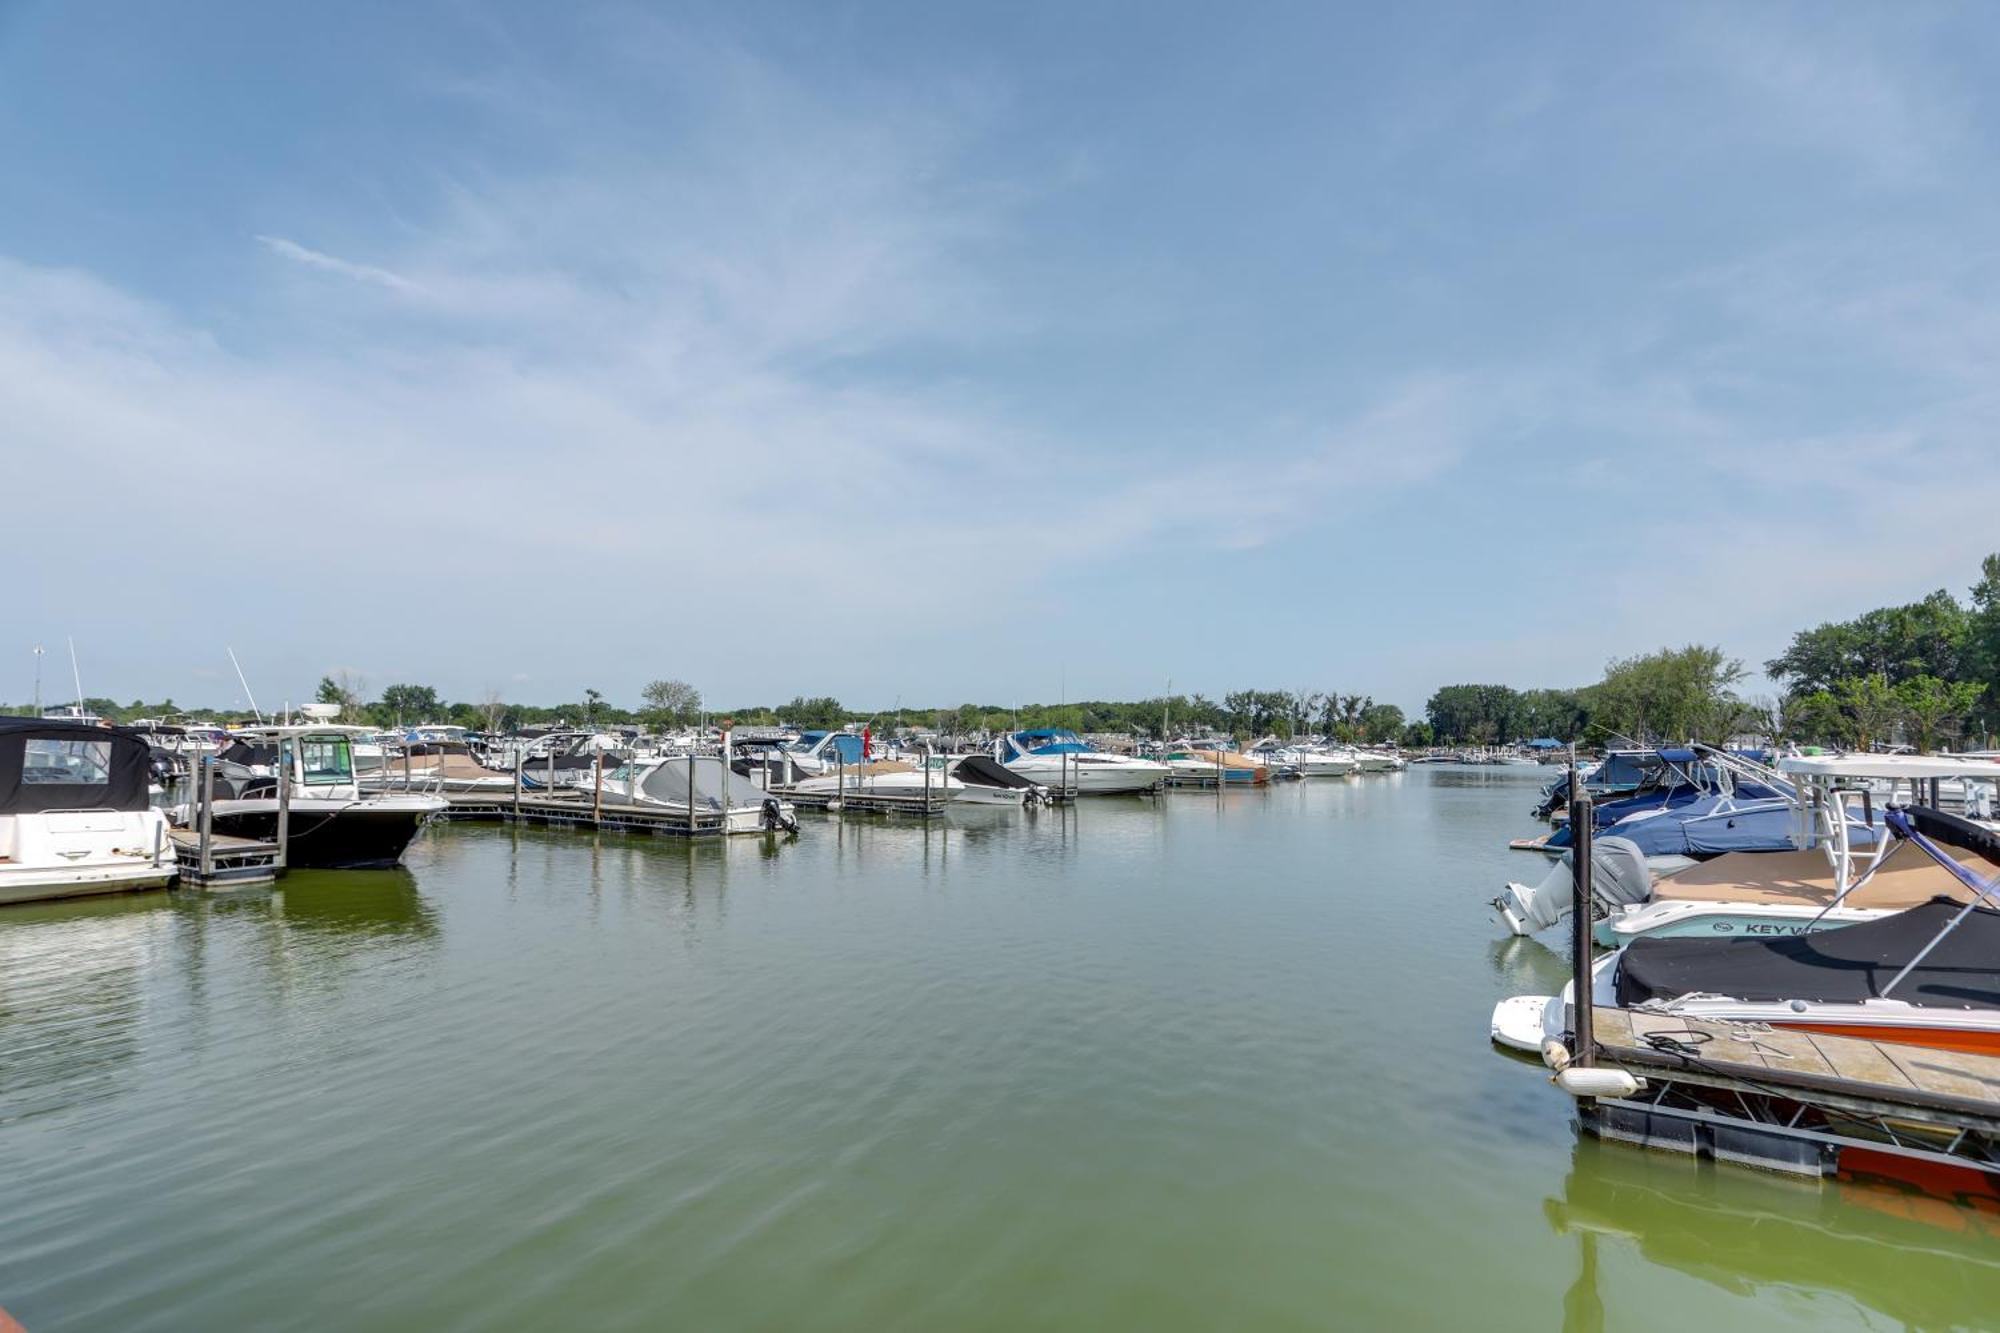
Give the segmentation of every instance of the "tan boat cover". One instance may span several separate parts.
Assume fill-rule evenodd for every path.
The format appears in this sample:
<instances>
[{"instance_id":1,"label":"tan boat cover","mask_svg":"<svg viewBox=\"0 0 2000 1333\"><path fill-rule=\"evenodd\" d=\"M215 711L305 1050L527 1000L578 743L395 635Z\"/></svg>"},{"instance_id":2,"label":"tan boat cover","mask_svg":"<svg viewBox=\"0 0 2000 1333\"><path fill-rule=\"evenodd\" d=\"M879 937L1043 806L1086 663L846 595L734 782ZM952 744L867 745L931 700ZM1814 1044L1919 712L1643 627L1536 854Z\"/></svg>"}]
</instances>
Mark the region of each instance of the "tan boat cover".
<instances>
[{"instance_id":1,"label":"tan boat cover","mask_svg":"<svg viewBox=\"0 0 2000 1333\"><path fill-rule=\"evenodd\" d=\"M1654 901L1706 901L1822 907L1831 902L1836 892L1832 868L1825 854L1817 850L1764 853L1740 852L1725 854L1658 880L1653 889ZM1844 901L1843 906L1884 910L1905 910L1941 895L1968 902L1971 892L1945 869L1908 843L1897 843L1872 877ZM1972 852L1957 852L1960 862L1985 877L1999 869Z\"/></svg>"}]
</instances>

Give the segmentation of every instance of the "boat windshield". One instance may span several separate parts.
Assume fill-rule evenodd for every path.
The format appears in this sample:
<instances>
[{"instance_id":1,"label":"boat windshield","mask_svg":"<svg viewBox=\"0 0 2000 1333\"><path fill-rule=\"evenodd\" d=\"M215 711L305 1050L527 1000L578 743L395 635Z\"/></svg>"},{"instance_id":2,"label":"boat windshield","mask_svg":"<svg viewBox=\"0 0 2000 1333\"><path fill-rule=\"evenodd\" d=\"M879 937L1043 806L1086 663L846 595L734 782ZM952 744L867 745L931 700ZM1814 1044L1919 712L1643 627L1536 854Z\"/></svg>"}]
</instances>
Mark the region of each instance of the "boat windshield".
<instances>
[{"instance_id":1,"label":"boat windshield","mask_svg":"<svg viewBox=\"0 0 2000 1333\"><path fill-rule=\"evenodd\" d=\"M307 785L341 785L353 782L351 744L346 736L304 736L299 742L300 763L303 782Z\"/></svg>"}]
</instances>

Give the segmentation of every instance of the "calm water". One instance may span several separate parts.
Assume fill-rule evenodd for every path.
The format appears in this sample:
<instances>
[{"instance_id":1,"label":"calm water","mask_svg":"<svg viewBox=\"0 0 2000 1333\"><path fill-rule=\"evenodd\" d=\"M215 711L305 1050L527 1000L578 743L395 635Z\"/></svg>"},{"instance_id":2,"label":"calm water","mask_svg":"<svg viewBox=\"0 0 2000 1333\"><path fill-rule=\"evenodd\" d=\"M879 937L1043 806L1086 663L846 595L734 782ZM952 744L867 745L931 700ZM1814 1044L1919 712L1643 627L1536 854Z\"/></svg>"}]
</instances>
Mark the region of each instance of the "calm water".
<instances>
[{"instance_id":1,"label":"calm water","mask_svg":"<svg viewBox=\"0 0 2000 1333\"><path fill-rule=\"evenodd\" d=\"M1577 1141L1562 1098L1535 1071L1489 1052L1484 1021L1496 996L1554 985L1564 964L1535 942L1502 942L1478 906L1521 861L1503 843L1522 832L1537 774L1419 768L1406 775L1250 792L1088 801L1071 813L954 812L948 828L811 818L794 844L719 847L463 827L425 833L398 874L297 874L276 894L147 897L0 911L0 1298L34 1333L65 1329L1073 1329L1991 1327L2000 1317L2000 1238L1890 1196L1805 1185Z\"/></svg>"}]
</instances>

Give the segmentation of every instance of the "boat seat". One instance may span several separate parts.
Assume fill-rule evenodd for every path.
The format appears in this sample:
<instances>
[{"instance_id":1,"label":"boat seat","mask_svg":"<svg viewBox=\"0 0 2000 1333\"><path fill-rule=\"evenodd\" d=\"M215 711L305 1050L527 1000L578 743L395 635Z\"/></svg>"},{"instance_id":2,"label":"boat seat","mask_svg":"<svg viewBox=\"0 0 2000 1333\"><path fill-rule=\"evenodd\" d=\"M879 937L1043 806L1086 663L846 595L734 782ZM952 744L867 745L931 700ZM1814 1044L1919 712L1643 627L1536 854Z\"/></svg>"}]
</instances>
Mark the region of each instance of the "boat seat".
<instances>
[{"instance_id":1,"label":"boat seat","mask_svg":"<svg viewBox=\"0 0 2000 1333\"><path fill-rule=\"evenodd\" d=\"M1833 901L1835 890L1833 871L1823 851L1731 852L1658 880L1653 889L1653 901L1696 901L1823 906ZM1867 883L1847 896L1844 906L1882 910L1905 910L1942 895L1969 902L1971 892L1947 870L1904 842L1893 848ZM1975 853L1958 852L1958 860L1984 878L2000 870Z\"/></svg>"}]
</instances>

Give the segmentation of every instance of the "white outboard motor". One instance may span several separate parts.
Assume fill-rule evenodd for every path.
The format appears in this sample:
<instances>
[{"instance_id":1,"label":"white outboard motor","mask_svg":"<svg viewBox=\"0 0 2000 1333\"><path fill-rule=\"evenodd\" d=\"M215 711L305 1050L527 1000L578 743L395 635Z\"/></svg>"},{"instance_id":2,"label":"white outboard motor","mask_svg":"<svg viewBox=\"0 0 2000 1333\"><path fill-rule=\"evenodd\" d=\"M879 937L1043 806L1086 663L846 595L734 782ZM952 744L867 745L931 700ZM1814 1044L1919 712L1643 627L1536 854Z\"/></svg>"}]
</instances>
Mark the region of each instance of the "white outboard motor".
<instances>
[{"instance_id":1,"label":"white outboard motor","mask_svg":"<svg viewBox=\"0 0 2000 1333\"><path fill-rule=\"evenodd\" d=\"M1512 881L1492 903L1503 922L1514 935L1527 935L1557 924L1570 911L1574 895L1573 853L1567 850L1540 883L1531 888ZM1592 889L1594 905L1606 914L1623 906L1649 901L1653 880L1644 855L1632 840L1606 835L1593 840Z\"/></svg>"}]
</instances>

